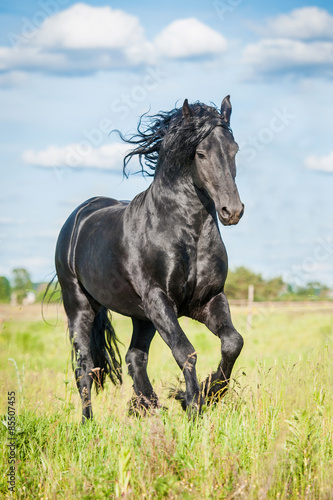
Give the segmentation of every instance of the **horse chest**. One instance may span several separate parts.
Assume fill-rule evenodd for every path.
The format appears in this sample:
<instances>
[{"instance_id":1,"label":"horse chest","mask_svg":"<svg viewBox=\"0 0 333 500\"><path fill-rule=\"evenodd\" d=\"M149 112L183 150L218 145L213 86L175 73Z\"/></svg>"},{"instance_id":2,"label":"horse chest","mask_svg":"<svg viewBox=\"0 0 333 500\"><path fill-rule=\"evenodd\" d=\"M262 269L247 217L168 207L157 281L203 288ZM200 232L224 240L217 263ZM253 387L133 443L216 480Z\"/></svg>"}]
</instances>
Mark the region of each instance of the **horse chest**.
<instances>
[{"instance_id":1,"label":"horse chest","mask_svg":"<svg viewBox=\"0 0 333 500\"><path fill-rule=\"evenodd\" d=\"M191 244L180 241L175 245L170 248L163 252L160 252L154 262L156 266L153 272L157 279L158 284L168 295L172 297L180 310L188 311L193 300L197 301L199 297L209 296L219 292L223 287L227 272L227 259L225 250L221 239L214 241L209 241L201 242L197 240Z\"/></svg>"}]
</instances>

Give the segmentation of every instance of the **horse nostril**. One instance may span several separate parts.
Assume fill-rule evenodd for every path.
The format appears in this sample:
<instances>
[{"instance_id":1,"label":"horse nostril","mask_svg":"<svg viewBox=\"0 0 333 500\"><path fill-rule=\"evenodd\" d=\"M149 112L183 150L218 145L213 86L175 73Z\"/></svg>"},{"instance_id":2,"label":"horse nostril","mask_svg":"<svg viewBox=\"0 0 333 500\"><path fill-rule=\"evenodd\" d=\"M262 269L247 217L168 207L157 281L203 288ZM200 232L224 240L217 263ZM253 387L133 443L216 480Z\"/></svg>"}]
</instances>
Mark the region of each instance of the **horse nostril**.
<instances>
[{"instance_id":1,"label":"horse nostril","mask_svg":"<svg viewBox=\"0 0 333 500\"><path fill-rule=\"evenodd\" d=\"M222 207L221 213L223 218L228 219L230 218L231 214L227 207Z\"/></svg>"}]
</instances>

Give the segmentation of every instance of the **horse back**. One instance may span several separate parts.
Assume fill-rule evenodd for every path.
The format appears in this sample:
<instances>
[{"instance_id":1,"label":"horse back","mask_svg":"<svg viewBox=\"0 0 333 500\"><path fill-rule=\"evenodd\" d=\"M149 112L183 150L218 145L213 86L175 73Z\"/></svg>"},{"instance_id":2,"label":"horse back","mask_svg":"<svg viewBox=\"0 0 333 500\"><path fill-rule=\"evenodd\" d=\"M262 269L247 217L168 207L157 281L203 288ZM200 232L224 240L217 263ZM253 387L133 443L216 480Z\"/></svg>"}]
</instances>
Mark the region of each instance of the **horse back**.
<instances>
[{"instance_id":1,"label":"horse back","mask_svg":"<svg viewBox=\"0 0 333 500\"><path fill-rule=\"evenodd\" d=\"M66 221L61 230L57 241L55 258L58 277L62 269L71 271L75 275L75 251L77 244L80 231L84 224L92 215L101 210L113 207L121 208L125 208L129 202L121 201L106 197L94 197L87 200L77 207L71 214Z\"/></svg>"}]
</instances>

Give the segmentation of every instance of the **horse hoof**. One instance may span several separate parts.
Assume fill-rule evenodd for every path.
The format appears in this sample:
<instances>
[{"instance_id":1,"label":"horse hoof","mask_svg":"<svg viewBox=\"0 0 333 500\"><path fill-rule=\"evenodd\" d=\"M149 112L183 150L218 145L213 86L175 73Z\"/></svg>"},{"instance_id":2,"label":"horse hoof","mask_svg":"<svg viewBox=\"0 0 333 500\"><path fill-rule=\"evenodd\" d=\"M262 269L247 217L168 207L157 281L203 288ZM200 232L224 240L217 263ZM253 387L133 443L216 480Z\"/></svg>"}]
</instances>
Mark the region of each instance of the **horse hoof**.
<instances>
[{"instance_id":1,"label":"horse hoof","mask_svg":"<svg viewBox=\"0 0 333 500\"><path fill-rule=\"evenodd\" d=\"M183 410L186 411L187 407L186 400L186 395L185 391L171 389L168 397L170 398L174 398L175 400L179 401L181 405Z\"/></svg>"},{"instance_id":2,"label":"horse hoof","mask_svg":"<svg viewBox=\"0 0 333 500\"><path fill-rule=\"evenodd\" d=\"M151 401L147 398L143 396L133 396L128 404L128 415L138 417L140 418L149 416L153 414L157 410L162 408L157 401Z\"/></svg>"}]
</instances>

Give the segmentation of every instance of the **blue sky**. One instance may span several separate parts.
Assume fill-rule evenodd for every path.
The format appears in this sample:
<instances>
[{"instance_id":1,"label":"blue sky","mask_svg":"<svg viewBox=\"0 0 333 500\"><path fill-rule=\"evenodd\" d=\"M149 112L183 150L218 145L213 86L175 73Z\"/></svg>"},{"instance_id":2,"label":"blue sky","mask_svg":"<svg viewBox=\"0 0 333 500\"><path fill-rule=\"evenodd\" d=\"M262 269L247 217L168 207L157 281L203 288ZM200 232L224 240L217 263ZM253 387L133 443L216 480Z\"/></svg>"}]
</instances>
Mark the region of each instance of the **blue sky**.
<instances>
[{"instance_id":1,"label":"blue sky","mask_svg":"<svg viewBox=\"0 0 333 500\"><path fill-rule=\"evenodd\" d=\"M109 131L115 127L126 133L135 129L140 115L150 109L151 113L170 109L184 100L220 103L225 95L230 94L233 107L232 127L239 146L237 182L246 213L237 226L221 228L231 267L244 265L268 277L282 275L287 281L298 284L319 280L333 287L333 148L331 120L333 113L333 8L329 2L248 2L244 0L133 2L75 2L63 0L14 1L0 3L0 147L1 151L0 274L10 278L13 267L26 267L34 281L46 281L54 271L53 255L58 232L70 212L85 199L97 195L129 200L148 186L150 181L135 174L124 180L121 174L121 159L125 149Z\"/></svg>"}]
</instances>

